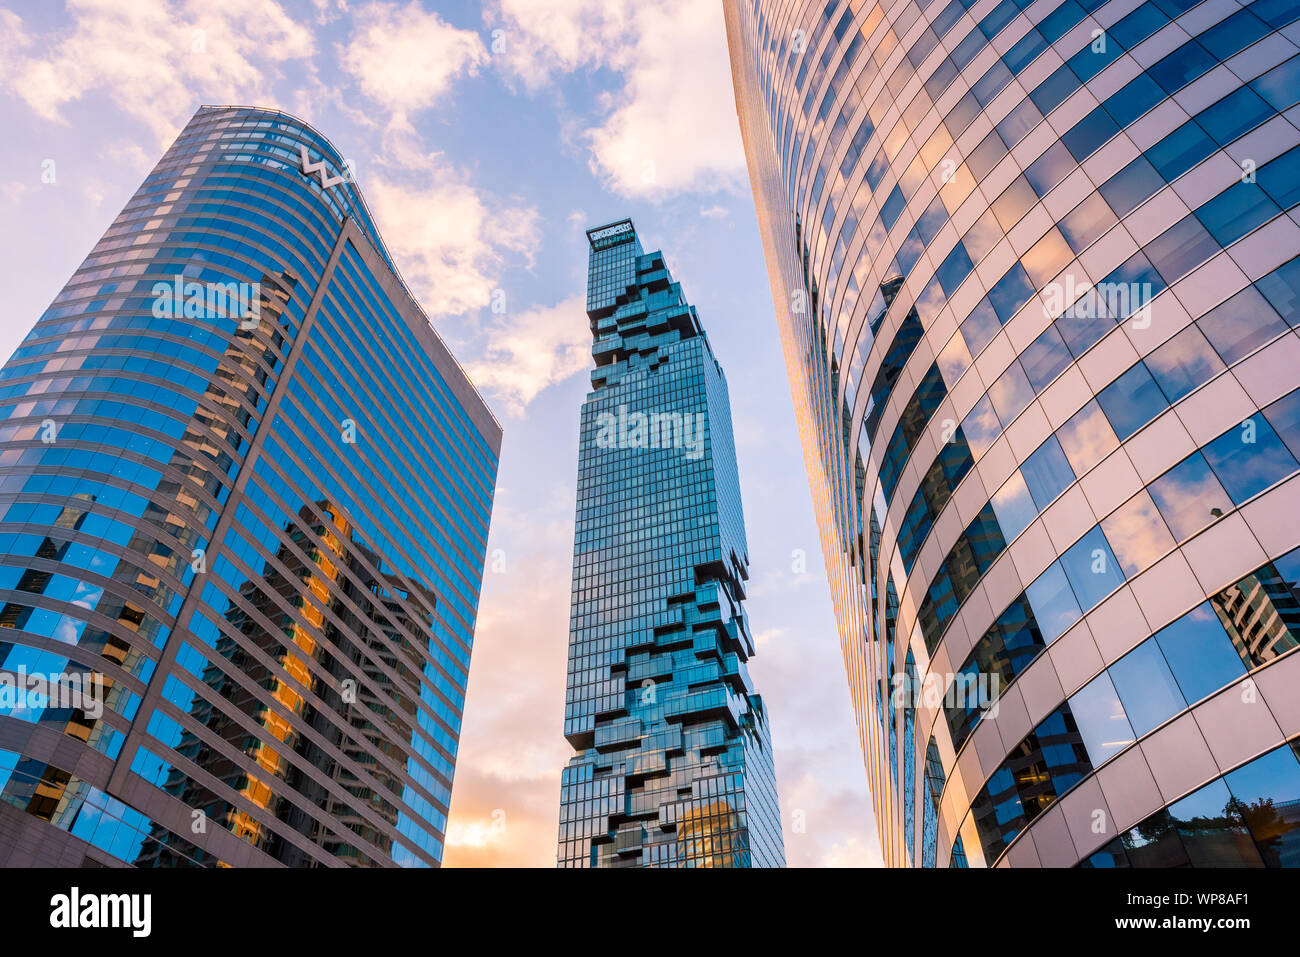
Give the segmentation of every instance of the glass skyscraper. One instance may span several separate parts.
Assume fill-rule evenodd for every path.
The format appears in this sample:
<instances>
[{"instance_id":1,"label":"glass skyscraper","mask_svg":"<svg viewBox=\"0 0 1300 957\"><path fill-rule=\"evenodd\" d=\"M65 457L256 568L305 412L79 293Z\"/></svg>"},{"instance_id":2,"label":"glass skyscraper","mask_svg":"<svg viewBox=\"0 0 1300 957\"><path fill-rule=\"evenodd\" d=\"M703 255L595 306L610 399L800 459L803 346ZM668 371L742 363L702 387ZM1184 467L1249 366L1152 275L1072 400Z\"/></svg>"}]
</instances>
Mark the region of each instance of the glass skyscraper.
<instances>
[{"instance_id":1,"label":"glass skyscraper","mask_svg":"<svg viewBox=\"0 0 1300 957\"><path fill-rule=\"evenodd\" d=\"M563 772L557 861L561 867L780 867L785 861L767 711L746 670L755 648L743 605L748 558L726 380L697 315L671 277L661 252L645 253L630 220L587 231L590 247L587 311L593 338L592 390L581 410L570 635L564 733L576 752Z\"/></svg>"},{"instance_id":2,"label":"glass skyscraper","mask_svg":"<svg viewBox=\"0 0 1300 957\"><path fill-rule=\"evenodd\" d=\"M436 866L441 859L501 438L499 426L400 279L338 151L307 124L274 110L206 106L196 113L0 373L0 864L143 866Z\"/></svg>"},{"instance_id":3,"label":"glass skyscraper","mask_svg":"<svg viewBox=\"0 0 1300 957\"><path fill-rule=\"evenodd\" d=\"M914 866L1283 866L1300 864L1300 653L1300 258L1300 3L1291 0L725 0L736 98L808 472L885 861Z\"/></svg>"}]
</instances>

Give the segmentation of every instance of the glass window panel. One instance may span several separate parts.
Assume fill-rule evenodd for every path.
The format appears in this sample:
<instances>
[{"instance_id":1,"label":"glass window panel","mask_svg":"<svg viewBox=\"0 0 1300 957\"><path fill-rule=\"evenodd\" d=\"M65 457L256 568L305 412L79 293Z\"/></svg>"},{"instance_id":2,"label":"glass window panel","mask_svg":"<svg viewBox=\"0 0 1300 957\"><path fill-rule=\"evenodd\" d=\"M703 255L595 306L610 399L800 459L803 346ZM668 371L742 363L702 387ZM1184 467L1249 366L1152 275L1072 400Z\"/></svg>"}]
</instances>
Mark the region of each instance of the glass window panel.
<instances>
[{"instance_id":1,"label":"glass window panel","mask_svg":"<svg viewBox=\"0 0 1300 957\"><path fill-rule=\"evenodd\" d=\"M1127 714L1134 735L1140 737L1148 733L1185 708L1187 704L1156 642L1148 640L1108 668L1108 672Z\"/></svg>"},{"instance_id":2,"label":"glass window panel","mask_svg":"<svg viewBox=\"0 0 1300 957\"><path fill-rule=\"evenodd\" d=\"M973 408L961 424L961 428L976 459L984 454L1001 433L1002 426L988 396L984 396Z\"/></svg>"},{"instance_id":3,"label":"glass window panel","mask_svg":"<svg viewBox=\"0 0 1300 957\"><path fill-rule=\"evenodd\" d=\"M1061 219L1059 227L1071 247L1076 253L1080 252L1117 222L1117 217L1101 194L1093 193Z\"/></svg>"},{"instance_id":4,"label":"glass window panel","mask_svg":"<svg viewBox=\"0 0 1300 957\"><path fill-rule=\"evenodd\" d=\"M1009 683L1029 665L1047 643L1023 594L1015 600L976 644L961 671L961 675L977 681L981 675L988 676L988 698L994 700ZM972 694L953 695L950 704L945 705L955 748L961 747L982 711L983 705Z\"/></svg>"},{"instance_id":5,"label":"glass window panel","mask_svg":"<svg viewBox=\"0 0 1300 957\"><path fill-rule=\"evenodd\" d=\"M1273 108L1249 87L1242 87L1197 115L1197 122L1219 144L1226 145L1239 136L1275 114Z\"/></svg>"},{"instance_id":6,"label":"glass window panel","mask_svg":"<svg viewBox=\"0 0 1300 957\"><path fill-rule=\"evenodd\" d=\"M1079 358L1092 346L1103 338L1115 325L1115 319L1107 314L1105 309L1098 310L1100 297L1089 287L1074 303L1069 304L1054 324L1074 357Z\"/></svg>"},{"instance_id":7,"label":"glass window panel","mask_svg":"<svg viewBox=\"0 0 1300 957\"><path fill-rule=\"evenodd\" d=\"M987 107L993 99L1012 79L1011 73L1000 60L994 60L986 73L972 86L972 92L980 106ZM957 56L954 50L954 58Z\"/></svg>"},{"instance_id":8,"label":"glass window panel","mask_svg":"<svg viewBox=\"0 0 1300 957\"><path fill-rule=\"evenodd\" d=\"M1109 34L1125 49L1131 49L1155 32L1170 19L1169 15L1161 10L1155 3L1148 2L1143 4L1110 28Z\"/></svg>"},{"instance_id":9,"label":"glass window panel","mask_svg":"<svg viewBox=\"0 0 1300 957\"><path fill-rule=\"evenodd\" d=\"M1127 318L1150 301L1167 287L1167 283L1144 253L1139 251L1110 273L1098 286L1115 291L1116 295L1108 296L1107 306L1120 307L1110 315L1117 321ZM1136 290L1137 296L1117 294L1122 290Z\"/></svg>"},{"instance_id":10,"label":"glass window panel","mask_svg":"<svg viewBox=\"0 0 1300 957\"><path fill-rule=\"evenodd\" d=\"M1047 46L1047 41L1037 29L1031 27L1027 34L1011 48L1003 58L1008 67L1013 71L1018 73L1038 56Z\"/></svg>"},{"instance_id":11,"label":"glass window panel","mask_svg":"<svg viewBox=\"0 0 1300 957\"><path fill-rule=\"evenodd\" d=\"M1297 573L1296 553L1293 552L1263 566L1211 597L1211 603L1235 648L1249 669L1262 664L1297 647L1300 630L1300 611L1295 584Z\"/></svg>"},{"instance_id":12,"label":"glass window panel","mask_svg":"<svg viewBox=\"0 0 1300 957\"><path fill-rule=\"evenodd\" d=\"M1054 227L1039 240L1022 258L1021 263L1037 288L1041 288L1054 278L1075 256L1060 230Z\"/></svg>"},{"instance_id":13,"label":"glass window panel","mask_svg":"<svg viewBox=\"0 0 1300 957\"><path fill-rule=\"evenodd\" d=\"M1091 771L1093 767L1073 716L1067 704L1064 704L1035 727L1034 736L1037 740L1056 795L1061 795ZM1034 816L1045 807L1045 803L1034 811Z\"/></svg>"},{"instance_id":14,"label":"glass window panel","mask_svg":"<svg viewBox=\"0 0 1300 957\"><path fill-rule=\"evenodd\" d=\"M1293 454L1300 457L1300 390L1296 390L1276 401L1264 409L1264 415Z\"/></svg>"},{"instance_id":15,"label":"glass window panel","mask_svg":"<svg viewBox=\"0 0 1300 957\"><path fill-rule=\"evenodd\" d=\"M1223 779L1217 779L1169 807L1168 811L1193 867L1262 867L1263 863L1230 792Z\"/></svg>"},{"instance_id":16,"label":"glass window panel","mask_svg":"<svg viewBox=\"0 0 1300 957\"><path fill-rule=\"evenodd\" d=\"M1205 446L1203 454L1234 503L1240 504L1294 472L1297 466L1296 460L1285 447L1263 415L1255 415Z\"/></svg>"},{"instance_id":17,"label":"glass window panel","mask_svg":"<svg viewBox=\"0 0 1300 957\"><path fill-rule=\"evenodd\" d=\"M973 261L979 261L992 250L1003 237L1003 233L998 224L994 215L991 211L986 211L976 223L972 225L962 237L962 243Z\"/></svg>"},{"instance_id":18,"label":"glass window panel","mask_svg":"<svg viewBox=\"0 0 1300 957\"><path fill-rule=\"evenodd\" d=\"M1225 368L1224 363L1197 326L1193 325L1186 328L1145 358L1145 364L1171 404L1176 402L1212 378Z\"/></svg>"},{"instance_id":19,"label":"glass window panel","mask_svg":"<svg viewBox=\"0 0 1300 957\"><path fill-rule=\"evenodd\" d=\"M1147 492L1143 490L1127 501L1101 523L1106 540L1110 543L1126 576L1130 578L1149 567L1175 545L1173 538Z\"/></svg>"},{"instance_id":20,"label":"glass window panel","mask_svg":"<svg viewBox=\"0 0 1300 957\"><path fill-rule=\"evenodd\" d=\"M1077 597L1080 608L1086 612L1097 604L1124 581L1124 574L1103 533L1099 527L1094 527L1062 555L1059 561Z\"/></svg>"},{"instance_id":21,"label":"glass window panel","mask_svg":"<svg viewBox=\"0 0 1300 957\"><path fill-rule=\"evenodd\" d=\"M1099 191L1117 216L1121 217L1125 216L1164 186L1166 182L1144 157L1139 156L1100 187Z\"/></svg>"},{"instance_id":22,"label":"glass window panel","mask_svg":"<svg viewBox=\"0 0 1300 957\"><path fill-rule=\"evenodd\" d=\"M960 377L971 364L972 356L962 335L953 335L942 351L936 361L944 381L950 390L954 387Z\"/></svg>"},{"instance_id":23,"label":"glass window panel","mask_svg":"<svg viewBox=\"0 0 1300 957\"><path fill-rule=\"evenodd\" d=\"M1278 206L1261 187L1262 181L1258 183L1238 182L1199 208L1195 214L1198 219L1220 245L1226 246L1241 238L1266 222L1279 212ZM1262 168L1258 174L1262 178L1265 172Z\"/></svg>"},{"instance_id":24,"label":"glass window panel","mask_svg":"<svg viewBox=\"0 0 1300 957\"><path fill-rule=\"evenodd\" d=\"M1155 637L1187 701L1194 703L1244 674L1246 669L1210 603L1205 602L1156 633Z\"/></svg>"},{"instance_id":25,"label":"glass window panel","mask_svg":"<svg viewBox=\"0 0 1300 957\"><path fill-rule=\"evenodd\" d=\"M1092 764L1098 766L1135 740L1128 716L1108 674L1104 672L1069 698L1069 707L1081 734Z\"/></svg>"},{"instance_id":26,"label":"glass window panel","mask_svg":"<svg viewBox=\"0 0 1300 957\"><path fill-rule=\"evenodd\" d=\"M1104 101L1107 110L1121 127L1125 127L1165 98L1165 92L1150 77L1142 73Z\"/></svg>"},{"instance_id":27,"label":"glass window panel","mask_svg":"<svg viewBox=\"0 0 1300 957\"><path fill-rule=\"evenodd\" d=\"M1170 182L1189 170L1217 150L1216 142L1194 121L1189 120L1146 151L1146 155L1161 175Z\"/></svg>"},{"instance_id":28,"label":"glass window panel","mask_svg":"<svg viewBox=\"0 0 1300 957\"><path fill-rule=\"evenodd\" d=\"M1026 98L1004 119L999 123L996 129L1004 143L1013 145L1017 143L1038 124L1042 117L1041 113L1030 99Z\"/></svg>"},{"instance_id":29,"label":"glass window panel","mask_svg":"<svg viewBox=\"0 0 1300 957\"><path fill-rule=\"evenodd\" d=\"M1038 509L1043 509L1074 481L1075 475L1056 437L1050 436L1039 448L1027 458L1020 469L1030 493Z\"/></svg>"},{"instance_id":30,"label":"glass window panel","mask_svg":"<svg viewBox=\"0 0 1300 957\"><path fill-rule=\"evenodd\" d=\"M1029 95L1038 109L1049 114L1067 100L1072 93L1079 88L1079 79L1067 64L1062 64L1056 71L1032 90Z\"/></svg>"},{"instance_id":31,"label":"glass window panel","mask_svg":"<svg viewBox=\"0 0 1300 957\"><path fill-rule=\"evenodd\" d=\"M1293 57L1252 82L1251 86L1279 112L1288 108L1300 98L1300 57Z\"/></svg>"},{"instance_id":32,"label":"glass window panel","mask_svg":"<svg viewBox=\"0 0 1300 957\"><path fill-rule=\"evenodd\" d=\"M1183 541L1233 508L1231 501L1200 453L1197 451L1148 486L1148 490L1176 540Z\"/></svg>"},{"instance_id":33,"label":"glass window panel","mask_svg":"<svg viewBox=\"0 0 1300 957\"><path fill-rule=\"evenodd\" d=\"M1083 475L1118 446L1119 442L1112 427L1095 399L1084 406L1064 425L1055 433L1075 475Z\"/></svg>"},{"instance_id":34,"label":"glass window panel","mask_svg":"<svg viewBox=\"0 0 1300 957\"><path fill-rule=\"evenodd\" d=\"M1052 324L1040 336L1023 351L1020 358L1021 364L1036 393L1041 391L1062 371L1074 360L1056 327Z\"/></svg>"},{"instance_id":35,"label":"glass window panel","mask_svg":"<svg viewBox=\"0 0 1300 957\"><path fill-rule=\"evenodd\" d=\"M1015 472L994 495L991 501L1004 537L1008 541L1014 538L1035 519L1038 513L1020 472Z\"/></svg>"},{"instance_id":36,"label":"glass window panel","mask_svg":"<svg viewBox=\"0 0 1300 957\"><path fill-rule=\"evenodd\" d=\"M1300 203L1300 148L1294 148L1265 165L1258 170L1257 183L1283 210Z\"/></svg>"},{"instance_id":37,"label":"glass window panel","mask_svg":"<svg viewBox=\"0 0 1300 957\"><path fill-rule=\"evenodd\" d=\"M1257 281L1255 285L1279 314L1293 327L1300 323L1300 257L1297 257Z\"/></svg>"},{"instance_id":38,"label":"glass window panel","mask_svg":"<svg viewBox=\"0 0 1300 957\"><path fill-rule=\"evenodd\" d=\"M1257 17L1247 10L1241 10L1199 35L1198 40L1209 52L1221 59L1227 59L1269 32L1269 27Z\"/></svg>"},{"instance_id":39,"label":"glass window panel","mask_svg":"<svg viewBox=\"0 0 1300 957\"><path fill-rule=\"evenodd\" d=\"M972 262L963 245L959 242L944 260L936 271L936 277L940 285L946 294L951 296L973 268Z\"/></svg>"},{"instance_id":40,"label":"glass window panel","mask_svg":"<svg viewBox=\"0 0 1300 957\"><path fill-rule=\"evenodd\" d=\"M1162 809L1122 835L1121 839L1133 867L1186 867L1190 865L1187 853L1167 810Z\"/></svg>"},{"instance_id":41,"label":"glass window panel","mask_svg":"<svg viewBox=\"0 0 1300 957\"><path fill-rule=\"evenodd\" d=\"M1257 16L1276 29L1286 25L1300 16L1300 4L1295 0L1264 0L1256 4L1251 4L1252 12Z\"/></svg>"},{"instance_id":42,"label":"glass window panel","mask_svg":"<svg viewBox=\"0 0 1300 957\"><path fill-rule=\"evenodd\" d=\"M988 299L1000 321L1005 324L1034 293L1034 289L1023 267L1018 262L997 282L989 292Z\"/></svg>"},{"instance_id":43,"label":"glass window panel","mask_svg":"<svg viewBox=\"0 0 1300 957\"><path fill-rule=\"evenodd\" d=\"M905 199L899 186L897 184L882 205L880 216L886 230L890 230L905 206Z\"/></svg>"},{"instance_id":44,"label":"glass window panel","mask_svg":"<svg viewBox=\"0 0 1300 957\"><path fill-rule=\"evenodd\" d=\"M1218 60L1192 39L1181 46L1149 68L1147 72L1167 93L1172 93L1217 65Z\"/></svg>"},{"instance_id":45,"label":"glass window panel","mask_svg":"<svg viewBox=\"0 0 1300 957\"><path fill-rule=\"evenodd\" d=\"M1145 247L1145 254L1158 271L1166 283L1172 284L1217 253L1220 246L1193 214L1189 215L1164 232Z\"/></svg>"},{"instance_id":46,"label":"glass window panel","mask_svg":"<svg viewBox=\"0 0 1300 957\"><path fill-rule=\"evenodd\" d=\"M1034 398L1036 393L1027 378L1019 362L1015 361L1007 368L988 391L988 395L1002 422L1011 422Z\"/></svg>"},{"instance_id":47,"label":"glass window panel","mask_svg":"<svg viewBox=\"0 0 1300 957\"><path fill-rule=\"evenodd\" d=\"M1022 217L1025 213L1037 203L1038 197L1023 175L1012 182L993 203L991 207L999 223L1004 230L1010 230Z\"/></svg>"},{"instance_id":48,"label":"glass window panel","mask_svg":"<svg viewBox=\"0 0 1300 957\"><path fill-rule=\"evenodd\" d=\"M1025 594L1045 641L1049 644L1065 632L1081 615L1078 603L1059 561L1054 563L1026 588Z\"/></svg>"},{"instance_id":49,"label":"glass window panel","mask_svg":"<svg viewBox=\"0 0 1300 957\"><path fill-rule=\"evenodd\" d=\"M936 197L930 204L917 222L916 229L924 244L928 245L934 239L938 232L948 220L948 213L940 198Z\"/></svg>"},{"instance_id":50,"label":"glass window panel","mask_svg":"<svg viewBox=\"0 0 1300 957\"><path fill-rule=\"evenodd\" d=\"M1117 132L1118 126L1106 110L1099 106L1063 135L1062 140L1077 161L1082 162L1086 159Z\"/></svg>"},{"instance_id":51,"label":"glass window panel","mask_svg":"<svg viewBox=\"0 0 1300 957\"><path fill-rule=\"evenodd\" d=\"M1225 362L1230 365L1287 330L1288 326L1252 285L1244 289L1197 320L1196 324L1206 336Z\"/></svg>"},{"instance_id":52,"label":"glass window panel","mask_svg":"<svg viewBox=\"0 0 1300 957\"><path fill-rule=\"evenodd\" d=\"M960 331L972 356L979 354L996 335L1001 328L1001 324L989 300L985 297L960 325Z\"/></svg>"},{"instance_id":53,"label":"glass window panel","mask_svg":"<svg viewBox=\"0 0 1300 957\"><path fill-rule=\"evenodd\" d=\"M948 113L944 121L945 126L954 137L959 136L981 112L981 106L975 97L973 93L968 92Z\"/></svg>"},{"instance_id":54,"label":"glass window panel","mask_svg":"<svg viewBox=\"0 0 1300 957\"><path fill-rule=\"evenodd\" d=\"M1267 867L1300 867L1300 763L1291 747L1283 745L1225 776L1225 781Z\"/></svg>"},{"instance_id":55,"label":"glass window panel","mask_svg":"<svg viewBox=\"0 0 1300 957\"><path fill-rule=\"evenodd\" d=\"M1122 839L1117 837L1095 852L1079 864L1080 868L1110 869L1131 867Z\"/></svg>"},{"instance_id":56,"label":"glass window panel","mask_svg":"<svg viewBox=\"0 0 1300 957\"><path fill-rule=\"evenodd\" d=\"M1143 363L1139 361L1116 380L1098 394L1098 401L1119 438L1126 439L1166 408L1168 403L1160 389Z\"/></svg>"}]
</instances>

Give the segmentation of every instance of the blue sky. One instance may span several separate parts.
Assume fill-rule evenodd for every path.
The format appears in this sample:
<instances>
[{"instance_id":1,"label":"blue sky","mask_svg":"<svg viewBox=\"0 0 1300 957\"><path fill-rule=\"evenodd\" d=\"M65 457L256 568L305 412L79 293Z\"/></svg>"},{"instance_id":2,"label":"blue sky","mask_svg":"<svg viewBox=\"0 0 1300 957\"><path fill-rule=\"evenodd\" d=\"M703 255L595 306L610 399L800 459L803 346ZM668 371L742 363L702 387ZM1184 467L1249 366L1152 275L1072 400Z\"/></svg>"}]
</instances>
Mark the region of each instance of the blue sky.
<instances>
[{"instance_id":1,"label":"blue sky","mask_svg":"<svg viewBox=\"0 0 1300 957\"><path fill-rule=\"evenodd\" d=\"M446 864L553 865L560 769L571 753L561 734L579 406L588 390L589 338L583 307L587 227L631 215L647 249L658 247L698 310L729 379L751 555L750 617L760 644L751 674L770 706L788 858L792 865L876 863L879 857L732 99L720 4L707 0L490 0L486 4L244 0L169 2L162 0L5 0L0 5L0 118L9 141L0 158L0 262L11 304L0 319L0 354L8 356L200 103L242 103L279 108L310 121L346 155L404 277L504 424L505 436L489 550L504 568L485 577L449 830Z\"/></svg>"}]
</instances>

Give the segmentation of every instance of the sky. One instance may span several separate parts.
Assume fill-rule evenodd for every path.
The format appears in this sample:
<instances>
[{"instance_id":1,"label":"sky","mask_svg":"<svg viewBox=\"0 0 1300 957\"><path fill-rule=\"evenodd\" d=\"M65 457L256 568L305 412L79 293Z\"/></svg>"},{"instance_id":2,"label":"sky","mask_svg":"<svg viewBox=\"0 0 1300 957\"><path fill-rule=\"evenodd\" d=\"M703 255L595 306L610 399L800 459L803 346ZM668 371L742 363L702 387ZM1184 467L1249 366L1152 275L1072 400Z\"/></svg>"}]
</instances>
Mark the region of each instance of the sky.
<instances>
[{"instance_id":1,"label":"sky","mask_svg":"<svg viewBox=\"0 0 1300 957\"><path fill-rule=\"evenodd\" d=\"M0 315L0 355L8 357L200 104L245 104L282 109L311 123L345 155L404 278L504 426L504 440L443 865L554 866L561 769L572 753L562 734L579 408L589 389L590 336L583 306L588 228L631 215L647 251L658 248L699 315L728 377L750 551L749 615L759 649L750 673L769 706L788 863L792 866L876 866L880 858L735 113L720 2L713 0L504 0L423 3L329 0L0 0L0 122L8 140L0 160L0 275L9 305Z\"/></svg>"}]
</instances>

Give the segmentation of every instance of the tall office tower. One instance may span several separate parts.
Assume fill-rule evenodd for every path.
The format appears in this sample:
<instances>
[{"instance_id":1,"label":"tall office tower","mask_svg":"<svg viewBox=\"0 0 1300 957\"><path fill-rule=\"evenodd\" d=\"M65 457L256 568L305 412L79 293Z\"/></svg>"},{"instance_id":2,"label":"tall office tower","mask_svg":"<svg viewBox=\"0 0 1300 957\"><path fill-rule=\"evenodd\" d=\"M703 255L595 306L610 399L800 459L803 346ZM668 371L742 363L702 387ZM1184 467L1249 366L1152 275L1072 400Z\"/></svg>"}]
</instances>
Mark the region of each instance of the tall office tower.
<instances>
[{"instance_id":1,"label":"tall office tower","mask_svg":"<svg viewBox=\"0 0 1300 957\"><path fill-rule=\"evenodd\" d=\"M277 111L205 106L193 118L0 372L0 808L0 864L187 866L437 866L441 857L501 439L499 426L400 279L338 151L308 125Z\"/></svg>"},{"instance_id":2,"label":"tall office tower","mask_svg":"<svg viewBox=\"0 0 1300 957\"><path fill-rule=\"evenodd\" d=\"M591 245L587 307L593 340L592 390L581 411L570 635L564 733L576 753L563 771L557 862L563 867L783 867L784 853L767 711L751 682L745 663L755 651L743 604L748 558L726 380L695 312L668 271L661 252L645 253L629 219L587 231Z\"/></svg>"},{"instance_id":3,"label":"tall office tower","mask_svg":"<svg viewBox=\"0 0 1300 957\"><path fill-rule=\"evenodd\" d=\"M955 866L1279 865L1300 863L1299 655L1294 654L1300 535L1300 230L1295 205L1300 199L1300 6L1293 0L725 0L737 101L787 364L884 855L890 865Z\"/></svg>"}]
</instances>

